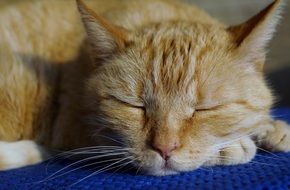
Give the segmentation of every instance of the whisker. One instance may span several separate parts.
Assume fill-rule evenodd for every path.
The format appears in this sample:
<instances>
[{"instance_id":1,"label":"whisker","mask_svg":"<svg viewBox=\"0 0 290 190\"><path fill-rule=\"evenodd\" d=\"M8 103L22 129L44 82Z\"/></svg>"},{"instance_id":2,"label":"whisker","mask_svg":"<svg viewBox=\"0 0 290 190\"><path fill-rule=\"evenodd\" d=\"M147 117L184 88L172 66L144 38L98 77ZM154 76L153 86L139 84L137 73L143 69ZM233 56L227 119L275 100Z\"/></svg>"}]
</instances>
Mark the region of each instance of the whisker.
<instances>
[{"instance_id":1,"label":"whisker","mask_svg":"<svg viewBox=\"0 0 290 190\"><path fill-rule=\"evenodd\" d=\"M113 169L117 167L119 167L123 165L128 165L128 164L133 162L135 160L132 160L124 164L119 165L115 166L113 165L115 165L127 159L128 158L124 158L124 159L118 161L103 168L94 172L93 173L78 181L77 182L72 184L71 186L73 186L79 183L92 176L95 175L99 174L99 173ZM113 166L115 167L110 167Z\"/></svg>"},{"instance_id":2,"label":"whisker","mask_svg":"<svg viewBox=\"0 0 290 190\"><path fill-rule=\"evenodd\" d=\"M274 158L270 156L267 156L256 154L257 157L267 158L270 159L282 161L289 161L286 159L278 158Z\"/></svg>"},{"instance_id":3,"label":"whisker","mask_svg":"<svg viewBox=\"0 0 290 190\"><path fill-rule=\"evenodd\" d=\"M68 151L64 151L60 153L49 159L48 160L54 159L58 157L61 157L62 155L78 151L83 150L94 150L98 149L98 148L102 150L109 149L114 149L123 148L125 147L117 146L92 146L90 147L84 147L71 150Z\"/></svg>"},{"instance_id":4,"label":"whisker","mask_svg":"<svg viewBox=\"0 0 290 190\"><path fill-rule=\"evenodd\" d=\"M259 164L263 165L274 166L280 166L280 167L284 165L280 164L270 164L256 161L250 161L249 163Z\"/></svg>"},{"instance_id":5,"label":"whisker","mask_svg":"<svg viewBox=\"0 0 290 190\"><path fill-rule=\"evenodd\" d=\"M256 148L273 156L279 159L280 160L288 160L275 154L274 153L264 149L260 147L256 146ZM240 146L234 145L230 145L227 147L221 148L223 149L236 148L240 148ZM256 155L261 156L263 155L256 154ZM264 157L266 157L265 155ZM270 156L269 158L271 158Z\"/></svg>"},{"instance_id":6,"label":"whisker","mask_svg":"<svg viewBox=\"0 0 290 190\"><path fill-rule=\"evenodd\" d=\"M284 158L277 155L272 152L266 150L260 147L258 147L256 148L267 153L275 157L281 159L286 160L288 159L284 159Z\"/></svg>"},{"instance_id":7,"label":"whisker","mask_svg":"<svg viewBox=\"0 0 290 190\"><path fill-rule=\"evenodd\" d=\"M92 160L94 159L106 157L113 156L123 155L127 153L128 152L122 152L120 153L115 153L103 155L94 156L80 160L69 165L61 169L47 177L48 178L50 178L63 171L66 169L76 165L83 162Z\"/></svg>"},{"instance_id":8,"label":"whisker","mask_svg":"<svg viewBox=\"0 0 290 190\"><path fill-rule=\"evenodd\" d=\"M249 162L245 164L252 164L250 163L255 164L267 165L272 166L281 166L283 165L271 164L261 162L255 161L251 160L253 161L249 161ZM233 157L221 156L217 156L219 157L213 157L211 158L216 158L220 159L224 161L228 161L235 160L235 158ZM236 165L238 164L233 164Z\"/></svg>"},{"instance_id":9,"label":"whisker","mask_svg":"<svg viewBox=\"0 0 290 190\"><path fill-rule=\"evenodd\" d=\"M95 165L99 164L113 161L120 160L120 158L116 158L114 159L104 160L102 161L90 163L91 164L86 164L82 166L76 168L60 174L59 175L55 175L47 179L44 180L46 181L51 180L65 175L77 170L79 170L83 168L87 168L86 167ZM132 157L126 157L129 159Z\"/></svg>"},{"instance_id":10,"label":"whisker","mask_svg":"<svg viewBox=\"0 0 290 190\"><path fill-rule=\"evenodd\" d=\"M210 77L215 69L219 63L217 62L216 62L211 69L209 73L205 79L202 83L200 87L201 88L205 85L207 81Z\"/></svg>"},{"instance_id":11,"label":"whisker","mask_svg":"<svg viewBox=\"0 0 290 190\"><path fill-rule=\"evenodd\" d=\"M83 150L95 148L124 148L121 146L107 146L101 145L103 146L95 146L83 147L70 150L66 151L67 152L75 151L79 150Z\"/></svg>"},{"instance_id":12,"label":"whisker","mask_svg":"<svg viewBox=\"0 0 290 190\"><path fill-rule=\"evenodd\" d=\"M249 137L255 135L257 134L255 133L259 130L256 130L248 134L238 136L238 137L232 139L225 142L220 143L220 144L215 145L213 146L219 149L223 148L224 145L225 147L232 143L236 142L236 141L240 140L245 137Z\"/></svg>"},{"instance_id":13,"label":"whisker","mask_svg":"<svg viewBox=\"0 0 290 190\"><path fill-rule=\"evenodd\" d=\"M47 174L47 169L50 164L51 164L56 160L58 160L62 158L63 159L67 159L73 156L77 155L94 154L99 154L115 152L122 151L126 151L130 149L131 148L117 148L119 149L113 148L115 149L111 148L107 148L109 149L100 149L97 151L93 150L95 149L90 149L90 152L86 151L82 151L76 152L75 150L73 151L68 151L60 154L56 157L51 159L51 161L50 159L46 165L46 172Z\"/></svg>"},{"instance_id":14,"label":"whisker","mask_svg":"<svg viewBox=\"0 0 290 190\"><path fill-rule=\"evenodd\" d=\"M209 167L208 166L208 170L206 167L201 166L197 169L200 169L204 171L209 171L213 172L213 168Z\"/></svg>"},{"instance_id":15,"label":"whisker","mask_svg":"<svg viewBox=\"0 0 290 190\"><path fill-rule=\"evenodd\" d=\"M143 166L143 164L141 162L140 165L137 170L135 174L136 175L137 175L139 171Z\"/></svg>"},{"instance_id":16,"label":"whisker","mask_svg":"<svg viewBox=\"0 0 290 190\"><path fill-rule=\"evenodd\" d=\"M126 146L126 144L125 143L118 140L112 138L108 136L102 135L93 135L96 136L103 137L118 143L124 146Z\"/></svg>"},{"instance_id":17,"label":"whisker","mask_svg":"<svg viewBox=\"0 0 290 190\"><path fill-rule=\"evenodd\" d=\"M112 152L123 151L127 151L130 149L124 148L122 149L115 149L99 150L93 150L93 149L91 150L83 151L68 153L66 153L66 156L83 155L81 154L94 154L105 153Z\"/></svg>"},{"instance_id":18,"label":"whisker","mask_svg":"<svg viewBox=\"0 0 290 190\"><path fill-rule=\"evenodd\" d=\"M110 177L115 174L115 173L129 164L130 164L131 163L126 164L125 165L120 167L119 165L120 168L118 168L115 170L114 170L112 174L108 176L107 175L105 179L104 177L104 180ZM125 170L123 170L123 172L127 171L135 167L133 166L130 167ZM132 160L131 164L133 162L137 159L132 159Z\"/></svg>"},{"instance_id":19,"label":"whisker","mask_svg":"<svg viewBox=\"0 0 290 190\"><path fill-rule=\"evenodd\" d=\"M283 114L279 115L271 115L271 118L276 118L281 119L281 118L290 116L290 114Z\"/></svg>"}]
</instances>

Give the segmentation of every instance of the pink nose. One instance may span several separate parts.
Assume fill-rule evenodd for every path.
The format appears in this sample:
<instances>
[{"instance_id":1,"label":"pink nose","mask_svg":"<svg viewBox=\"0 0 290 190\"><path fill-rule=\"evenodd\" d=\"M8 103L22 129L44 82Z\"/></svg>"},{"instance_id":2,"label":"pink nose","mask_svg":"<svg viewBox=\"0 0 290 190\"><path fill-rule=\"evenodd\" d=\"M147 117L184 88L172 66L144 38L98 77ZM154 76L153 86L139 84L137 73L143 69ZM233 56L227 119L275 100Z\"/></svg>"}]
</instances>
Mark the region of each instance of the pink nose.
<instances>
[{"instance_id":1,"label":"pink nose","mask_svg":"<svg viewBox=\"0 0 290 190\"><path fill-rule=\"evenodd\" d=\"M153 149L159 153L163 158L163 159L168 160L170 157L173 151L177 149L178 147L177 143L175 143L164 145L153 143L152 145Z\"/></svg>"}]
</instances>

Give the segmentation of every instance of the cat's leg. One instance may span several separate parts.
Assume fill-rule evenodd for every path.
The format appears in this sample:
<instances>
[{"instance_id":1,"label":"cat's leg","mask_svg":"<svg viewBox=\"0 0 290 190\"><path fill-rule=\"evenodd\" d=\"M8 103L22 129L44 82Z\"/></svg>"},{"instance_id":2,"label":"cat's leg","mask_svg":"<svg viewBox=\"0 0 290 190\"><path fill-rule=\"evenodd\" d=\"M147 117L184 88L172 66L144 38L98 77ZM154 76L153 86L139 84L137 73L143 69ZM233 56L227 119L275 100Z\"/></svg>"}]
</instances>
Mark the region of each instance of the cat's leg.
<instances>
[{"instance_id":1,"label":"cat's leg","mask_svg":"<svg viewBox=\"0 0 290 190\"><path fill-rule=\"evenodd\" d=\"M290 151L290 126L286 122L278 120L274 120L267 124L266 131L259 134L256 138L256 145L250 137L247 137L233 143L222 149L213 156L210 160L205 163L205 165L230 165L246 163L252 160L256 153L257 145L271 151L281 151L286 152Z\"/></svg>"},{"instance_id":2,"label":"cat's leg","mask_svg":"<svg viewBox=\"0 0 290 190\"><path fill-rule=\"evenodd\" d=\"M262 147L268 150L273 151L279 151L286 152L290 151L290 127L286 122L278 120L275 120L270 122L270 128L264 133L260 134L257 138L257 145Z\"/></svg>"},{"instance_id":3,"label":"cat's leg","mask_svg":"<svg viewBox=\"0 0 290 190\"><path fill-rule=\"evenodd\" d=\"M252 160L255 156L257 147L256 146L253 140L249 137L245 137L241 139L228 145L220 150L214 155L212 156L210 160L205 163L204 165L208 166L219 165L228 165L243 164L248 162Z\"/></svg>"},{"instance_id":4,"label":"cat's leg","mask_svg":"<svg viewBox=\"0 0 290 190\"><path fill-rule=\"evenodd\" d=\"M43 160L48 158L48 154L47 153L42 147L38 145L33 141L28 140L24 140L22 141L10 142L0 141L0 170L5 170L22 167L25 166L35 164L43 161Z\"/></svg>"}]
</instances>

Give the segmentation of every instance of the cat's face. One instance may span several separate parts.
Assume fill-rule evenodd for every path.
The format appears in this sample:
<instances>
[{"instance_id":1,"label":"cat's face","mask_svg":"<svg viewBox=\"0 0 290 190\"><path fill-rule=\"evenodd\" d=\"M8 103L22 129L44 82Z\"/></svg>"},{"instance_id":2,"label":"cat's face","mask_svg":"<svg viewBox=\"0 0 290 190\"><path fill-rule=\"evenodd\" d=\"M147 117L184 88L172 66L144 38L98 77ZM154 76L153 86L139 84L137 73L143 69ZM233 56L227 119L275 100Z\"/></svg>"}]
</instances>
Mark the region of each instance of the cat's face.
<instances>
[{"instance_id":1,"label":"cat's face","mask_svg":"<svg viewBox=\"0 0 290 190\"><path fill-rule=\"evenodd\" d=\"M264 84L262 76L251 66L247 67L241 62L242 58L230 42L230 36L220 29L211 27L211 32L206 34L202 31L208 30L209 26L196 26L178 23L179 27L173 24L157 26L153 31L147 31L141 35L125 50L110 61L98 68L97 72L89 81L89 96L88 101L96 108L95 115L99 123L109 127L121 135L126 147L133 148L128 151L137 159L137 167L140 163L143 169L151 174L160 175L174 172L191 170L197 168L209 159L216 152L223 147L218 145L239 136L252 132L256 124L262 121L271 103L270 93ZM154 146L171 146L176 143L176 147L171 153L166 163Z\"/></svg>"},{"instance_id":2,"label":"cat's face","mask_svg":"<svg viewBox=\"0 0 290 190\"><path fill-rule=\"evenodd\" d=\"M223 27L183 22L158 24L129 34L130 42L123 44L121 49L115 50L116 43L106 43L106 48L114 49L109 56L97 58L105 61L99 66L88 81L85 99L87 108L97 128L105 129L97 132L122 142L122 146L128 148L128 156L133 157L135 166L152 175L163 175L196 169L212 158L211 157L228 143L244 135L250 135L257 132L259 124L266 118L272 102L271 94L264 82L261 70L264 59L262 48L251 49L251 42L242 42L246 44L237 44L237 39L231 30ZM105 145L111 142L103 140ZM110 37L106 40L116 40Z\"/></svg>"}]
</instances>

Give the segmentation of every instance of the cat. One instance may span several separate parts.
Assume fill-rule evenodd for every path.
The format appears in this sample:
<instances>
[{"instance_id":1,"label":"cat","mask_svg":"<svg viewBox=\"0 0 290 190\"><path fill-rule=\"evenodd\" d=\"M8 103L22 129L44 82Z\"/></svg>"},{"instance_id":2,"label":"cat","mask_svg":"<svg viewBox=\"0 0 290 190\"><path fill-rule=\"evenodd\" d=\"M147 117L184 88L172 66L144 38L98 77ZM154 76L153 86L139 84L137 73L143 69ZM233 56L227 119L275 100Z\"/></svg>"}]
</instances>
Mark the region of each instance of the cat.
<instances>
[{"instance_id":1,"label":"cat","mask_svg":"<svg viewBox=\"0 0 290 190\"><path fill-rule=\"evenodd\" d=\"M105 153L103 159L110 155L120 159L114 165L125 162L124 167L131 164L145 174L159 176L194 170L202 166L243 164L251 161L256 153L257 147L264 147L272 151L290 151L290 127L284 122L271 118L270 113L274 98L263 76L263 68L268 43L272 37L279 20L283 1L276 0L262 11L242 24L231 26L226 26L196 7L181 2L168 0L123 0L69 1L65 0L37 1L30 0L17 3L13 6L6 5L0 12L0 169L4 170L21 167L41 162L56 150L74 150L78 153Z\"/></svg>"}]
</instances>

